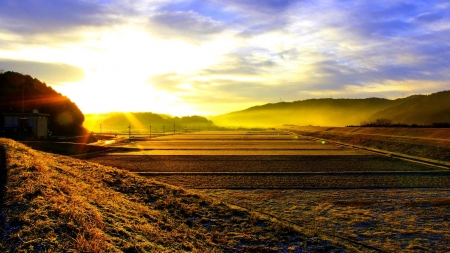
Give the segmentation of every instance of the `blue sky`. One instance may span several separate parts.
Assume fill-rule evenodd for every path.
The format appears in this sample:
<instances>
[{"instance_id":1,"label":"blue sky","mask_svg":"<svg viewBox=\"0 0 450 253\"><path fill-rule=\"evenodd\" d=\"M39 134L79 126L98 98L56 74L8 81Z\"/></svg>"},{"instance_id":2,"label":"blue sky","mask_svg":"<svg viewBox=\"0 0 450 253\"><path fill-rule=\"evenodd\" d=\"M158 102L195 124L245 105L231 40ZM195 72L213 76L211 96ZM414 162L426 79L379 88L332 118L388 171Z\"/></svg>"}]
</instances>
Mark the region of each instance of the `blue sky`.
<instances>
[{"instance_id":1,"label":"blue sky","mask_svg":"<svg viewBox=\"0 0 450 253\"><path fill-rule=\"evenodd\" d=\"M380 97L393 99L414 94L428 94L450 88L450 3L446 1L363 1L303 0L239 1L93 0L1 0L0 5L0 70L10 70L32 75L72 99L85 113L116 111L147 111L177 115L214 115L247 108L254 105L325 97L342 98Z\"/></svg>"}]
</instances>

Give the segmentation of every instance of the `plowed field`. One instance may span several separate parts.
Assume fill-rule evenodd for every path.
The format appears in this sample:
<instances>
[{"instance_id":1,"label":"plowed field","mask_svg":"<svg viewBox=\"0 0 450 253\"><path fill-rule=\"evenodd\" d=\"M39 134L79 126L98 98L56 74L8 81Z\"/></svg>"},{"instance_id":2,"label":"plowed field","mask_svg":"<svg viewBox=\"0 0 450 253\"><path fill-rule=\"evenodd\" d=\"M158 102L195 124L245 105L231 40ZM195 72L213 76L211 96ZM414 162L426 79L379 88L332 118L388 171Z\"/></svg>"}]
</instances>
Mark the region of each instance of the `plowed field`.
<instances>
[{"instance_id":1,"label":"plowed field","mask_svg":"<svg viewBox=\"0 0 450 253\"><path fill-rule=\"evenodd\" d=\"M167 136L145 141L120 144L121 148L131 148L128 153L125 149L89 160L95 162L125 169L171 184L198 189L224 201L292 223L303 228L305 232L366 245L367 251L390 252L450 252L450 172L444 168L346 147L324 141L314 141L302 136L281 134L274 131L267 132L210 133Z\"/></svg>"}]
</instances>

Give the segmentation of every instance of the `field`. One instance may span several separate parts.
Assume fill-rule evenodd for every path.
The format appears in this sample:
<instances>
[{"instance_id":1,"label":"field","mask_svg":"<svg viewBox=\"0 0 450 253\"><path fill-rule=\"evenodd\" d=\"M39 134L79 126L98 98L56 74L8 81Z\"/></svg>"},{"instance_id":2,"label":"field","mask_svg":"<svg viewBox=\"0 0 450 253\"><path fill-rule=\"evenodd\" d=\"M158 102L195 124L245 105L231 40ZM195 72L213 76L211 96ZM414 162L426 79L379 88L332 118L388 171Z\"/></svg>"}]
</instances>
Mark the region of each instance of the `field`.
<instances>
[{"instance_id":1,"label":"field","mask_svg":"<svg viewBox=\"0 0 450 253\"><path fill-rule=\"evenodd\" d=\"M203 190L204 192L223 199L228 202L280 218L301 226L307 231L332 237L337 237L343 240L355 241L383 252L448 252L450 248L450 237L449 233L450 221L450 189L391 189L325 190L264 190L260 189L250 190L222 190Z\"/></svg>"},{"instance_id":2,"label":"field","mask_svg":"<svg viewBox=\"0 0 450 253\"><path fill-rule=\"evenodd\" d=\"M400 159L389 154L381 154L320 140L314 140L304 137L274 130L261 132L208 132L160 137L128 143L124 142L112 144L122 149L89 160L99 163L124 169L171 184L194 189L245 209L255 211L300 227L306 233L362 245L362 251L401 252L445 252L450 250L450 173L445 167Z\"/></svg>"},{"instance_id":3,"label":"field","mask_svg":"<svg viewBox=\"0 0 450 253\"><path fill-rule=\"evenodd\" d=\"M260 213L226 203L219 199L198 192L166 184L119 169L68 157L36 151L14 141L0 138L0 170L2 177L0 188L2 193L0 201L0 252L250 252L354 252L361 248L361 245L347 243L303 233L300 227Z\"/></svg>"},{"instance_id":4,"label":"field","mask_svg":"<svg viewBox=\"0 0 450 253\"><path fill-rule=\"evenodd\" d=\"M282 129L300 134L306 136L321 138L340 142L383 150L403 155L423 158L437 161L438 163L450 166L450 128L422 128L382 127L313 127L283 126Z\"/></svg>"}]
</instances>

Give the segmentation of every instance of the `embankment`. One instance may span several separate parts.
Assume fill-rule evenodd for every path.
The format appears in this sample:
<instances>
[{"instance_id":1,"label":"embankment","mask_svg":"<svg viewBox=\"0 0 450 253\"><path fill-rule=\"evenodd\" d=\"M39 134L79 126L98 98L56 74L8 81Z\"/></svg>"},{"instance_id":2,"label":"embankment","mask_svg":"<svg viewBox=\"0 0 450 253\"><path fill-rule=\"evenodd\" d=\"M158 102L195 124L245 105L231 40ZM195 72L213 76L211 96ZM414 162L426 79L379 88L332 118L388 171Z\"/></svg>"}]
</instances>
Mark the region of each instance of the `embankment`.
<instances>
[{"instance_id":1,"label":"embankment","mask_svg":"<svg viewBox=\"0 0 450 253\"><path fill-rule=\"evenodd\" d=\"M7 175L6 164L6 159L5 152L4 148L0 146L0 210L3 208L4 204L4 196L6 192ZM1 228L0 234L0 238L3 238L3 234L6 218L3 212L0 212L0 230Z\"/></svg>"},{"instance_id":2,"label":"embankment","mask_svg":"<svg viewBox=\"0 0 450 253\"><path fill-rule=\"evenodd\" d=\"M450 129L446 128L400 128L378 127L318 127L310 126L306 127L294 126L283 126L278 129L288 131L301 135L318 138L360 146L381 150L389 152L438 161L443 164L450 165Z\"/></svg>"}]
</instances>

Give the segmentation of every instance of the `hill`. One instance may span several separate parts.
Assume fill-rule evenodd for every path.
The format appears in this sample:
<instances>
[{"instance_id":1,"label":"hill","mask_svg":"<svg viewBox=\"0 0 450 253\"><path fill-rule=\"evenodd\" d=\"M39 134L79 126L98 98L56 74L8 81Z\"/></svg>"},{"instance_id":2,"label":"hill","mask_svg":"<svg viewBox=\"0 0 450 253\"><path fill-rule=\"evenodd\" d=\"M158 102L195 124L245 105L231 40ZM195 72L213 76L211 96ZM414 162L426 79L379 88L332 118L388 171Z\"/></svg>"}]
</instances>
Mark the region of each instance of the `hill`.
<instances>
[{"instance_id":1,"label":"hill","mask_svg":"<svg viewBox=\"0 0 450 253\"><path fill-rule=\"evenodd\" d=\"M413 96L403 99L402 103L380 111L372 115L368 120L373 120L383 118L389 119L397 123L409 124L430 125L434 123L450 123L450 91L444 91L440 92L427 95L419 95Z\"/></svg>"},{"instance_id":2,"label":"hill","mask_svg":"<svg viewBox=\"0 0 450 253\"><path fill-rule=\"evenodd\" d=\"M128 131L129 124L133 130L143 131L148 132L151 125L154 132L161 131L164 125L166 132L173 131L174 123L177 131L181 131L185 129L207 129L213 127L213 122L203 117L197 116L173 117L169 115L164 115L147 112L131 112L127 113L118 113L96 114L87 114L84 126L85 127L90 130L96 132L100 131L100 123L102 126L102 132L115 131Z\"/></svg>"},{"instance_id":3,"label":"hill","mask_svg":"<svg viewBox=\"0 0 450 253\"><path fill-rule=\"evenodd\" d=\"M0 138L0 156L7 159L0 164L1 178L7 173L7 180L1 180L2 199L0 217L0 252L7 252L237 252L282 252L288 249L293 252L339 252L346 251L345 247L317 237L307 236L294 226L245 209L230 205L209 196L163 183L115 168L57 155L36 151L14 141Z\"/></svg>"},{"instance_id":4,"label":"hill","mask_svg":"<svg viewBox=\"0 0 450 253\"><path fill-rule=\"evenodd\" d=\"M349 125L359 125L361 122L381 118L391 119L393 123L427 125L439 122L450 122L450 91L445 91L425 96L427 95L416 95L401 99L390 100L379 98L353 99L312 99L300 101L275 103L252 107L244 110L221 115L209 118L216 124L220 126L249 127L272 127L285 124L296 125L346 126Z\"/></svg>"},{"instance_id":5,"label":"hill","mask_svg":"<svg viewBox=\"0 0 450 253\"><path fill-rule=\"evenodd\" d=\"M358 124L364 119L379 111L393 106L399 103L399 101L395 101L377 98L369 98L365 99L313 99L301 101L290 102L284 102L253 107L242 111L234 112L210 118L215 124L239 127L272 127L285 124L302 125L326 125L341 126L351 124Z\"/></svg>"},{"instance_id":6,"label":"hill","mask_svg":"<svg viewBox=\"0 0 450 253\"><path fill-rule=\"evenodd\" d=\"M38 109L40 113L50 114L48 121L48 128L55 136L68 135L82 135L88 133L82 126L85 117L76 104L72 102L69 98L65 97L37 79L30 76L8 71L0 74L0 113L19 113L24 112L29 113L34 109Z\"/></svg>"}]
</instances>

